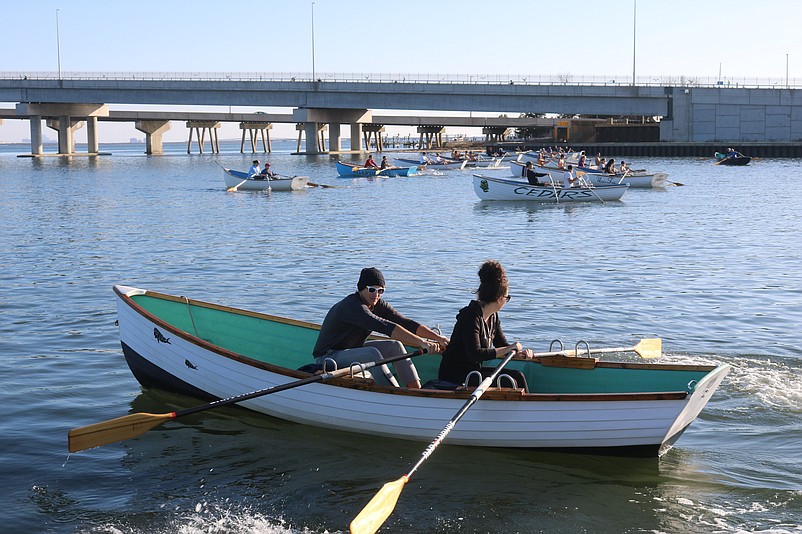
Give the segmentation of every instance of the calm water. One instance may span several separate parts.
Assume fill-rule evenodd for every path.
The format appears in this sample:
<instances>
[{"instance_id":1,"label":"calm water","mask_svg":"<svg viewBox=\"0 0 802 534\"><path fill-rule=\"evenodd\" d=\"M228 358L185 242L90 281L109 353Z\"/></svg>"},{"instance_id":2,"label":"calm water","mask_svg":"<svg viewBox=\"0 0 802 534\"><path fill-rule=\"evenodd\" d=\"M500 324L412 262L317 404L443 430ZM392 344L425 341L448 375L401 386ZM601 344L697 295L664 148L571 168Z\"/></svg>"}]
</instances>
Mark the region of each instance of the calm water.
<instances>
[{"instance_id":1,"label":"calm water","mask_svg":"<svg viewBox=\"0 0 802 534\"><path fill-rule=\"evenodd\" d=\"M541 351L556 337L571 345L582 338L596 347L634 345L640 337L663 337L666 362L731 363L735 369L674 449L659 460L614 459L590 456L441 447L421 468L405 490L385 530L397 532L802 532L802 385L802 269L802 205L797 160L759 160L744 168L713 167L711 159L639 159L634 166L670 172L669 179L685 184L660 191L629 191L621 203L539 207L478 202L468 172L377 180L336 178L333 157L290 156L291 142L269 158L278 172L309 175L312 181L342 187L273 194L226 192L216 161L244 171L252 158L228 143L222 155L188 155L180 142L164 157L141 156L142 145L103 146L113 155L94 159L17 158L27 147L0 148L0 403L0 514L4 531L71 533L317 533L346 531L349 522L381 485L402 475L426 445L309 428L230 408L207 412L158 427L139 438L67 456L67 430L136 411L160 413L197 404L195 399L140 388L128 370L118 345L112 284L121 283L320 323L329 305L352 290L362 266L381 267L388 281L387 299L410 316L450 332L457 310L471 298L480 262L496 257L508 268L513 299L502 315L507 335Z\"/></svg>"}]
</instances>

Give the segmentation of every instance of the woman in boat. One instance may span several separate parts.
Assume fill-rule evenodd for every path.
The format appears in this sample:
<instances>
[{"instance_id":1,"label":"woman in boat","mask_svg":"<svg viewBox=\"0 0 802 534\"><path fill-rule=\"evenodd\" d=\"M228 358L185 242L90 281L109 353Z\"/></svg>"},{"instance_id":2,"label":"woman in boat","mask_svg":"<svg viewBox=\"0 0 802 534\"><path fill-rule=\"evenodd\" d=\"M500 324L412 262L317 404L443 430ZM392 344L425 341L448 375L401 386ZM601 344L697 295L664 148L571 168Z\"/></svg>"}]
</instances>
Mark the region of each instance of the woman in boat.
<instances>
[{"instance_id":1,"label":"woman in boat","mask_svg":"<svg viewBox=\"0 0 802 534\"><path fill-rule=\"evenodd\" d=\"M456 385L464 383L468 374L473 371L478 371L484 378L493 373L494 367L482 367L483 362L506 356L511 350L522 352L529 358L533 354L527 349L523 349L519 342L509 343L503 333L498 313L510 299L508 280L505 271L499 262L491 260L483 263L478 272L480 284L476 292L477 298L459 311L450 342L444 352L438 374L438 379ZM503 370L516 381L518 387L526 388L526 381L522 372L515 370Z\"/></svg>"},{"instance_id":2,"label":"woman in boat","mask_svg":"<svg viewBox=\"0 0 802 534\"><path fill-rule=\"evenodd\" d=\"M386 169L390 167L390 166L387 160L387 156L382 156L382 159L380 163L380 169Z\"/></svg>"},{"instance_id":3,"label":"woman in boat","mask_svg":"<svg viewBox=\"0 0 802 534\"><path fill-rule=\"evenodd\" d=\"M606 163L604 170L605 173L610 174L616 174L615 165L615 160L616 159L612 158Z\"/></svg>"},{"instance_id":4,"label":"woman in boat","mask_svg":"<svg viewBox=\"0 0 802 534\"><path fill-rule=\"evenodd\" d=\"M323 364L326 359L333 359L339 368L347 367L355 362L372 362L406 353L404 345L415 346L433 354L441 352L448 344L449 340L419 323L404 316L381 298L385 291L385 279L378 268L363 268L357 284L357 291L344 298L330 309L323 322L313 353L317 363ZM420 388L420 380L412 361L408 358L393 364L402 382L408 388ZM377 384L399 386L387 366L380 366L381 371L371 374ZM365 341L372 332L378 332L392 339Z\"/></svg>"}]
</instances>

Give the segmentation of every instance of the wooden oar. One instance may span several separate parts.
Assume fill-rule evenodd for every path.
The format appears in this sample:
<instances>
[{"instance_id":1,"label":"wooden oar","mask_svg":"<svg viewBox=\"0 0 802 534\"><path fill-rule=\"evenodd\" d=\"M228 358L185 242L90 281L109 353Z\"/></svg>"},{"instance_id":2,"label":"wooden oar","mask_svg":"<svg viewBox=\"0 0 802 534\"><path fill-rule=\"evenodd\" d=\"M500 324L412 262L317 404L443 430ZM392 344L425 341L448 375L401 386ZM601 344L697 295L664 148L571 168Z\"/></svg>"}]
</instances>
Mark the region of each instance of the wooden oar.
<instances>
[{"instance_id":1,"label":"wooden oar","mask_svg":"<svg viewBox=\"0 0 802 534\"><path fill-rule=\"evenodd\" d=\"M350 533L355 534L373 534L379 529L393 511L402 490L413 474L447 436L457 423L473 404L477 402L484 392L492 383L515 354L512 350L507 356L495 369L492 374L482 381L462 407L441 431L432 443L426 448L417 462L407 473L397 480L386 483L354 519L350 524Z\"/></svg>"},{"instance_id":2,"label":"wooden oar","mask_svg":"<svg viewBox=\"0 0 802 534\"><path fill-rule=\"evenodd\" d=\"M641 340L636 346L632 347L603 348L591 349L587 351L573 349L559 351L536 353L532 356L538 357L561 356L577 356L578 354L596 354L626 352L636 352L640 357L648 359L661 357L662 353L662 342L661 338L646 338Z\"/></svg>"},{"instance_id":3,"label":"wooden oar","mask_svg":"<svg viewBox=\"0 0 802 534\"><path fill-rule=\"evenodd\" d=\"M137 413L70 430L68 434L68 448L71 453L115 442L134 438L167 421L202 411L237 403L258 397L291 389L305 385L347 375L352 372L350 367L327 372L284 384L267 388L249 393L239 395L174 412L162 414ZM424 354L423 349L373 362L367 362L362 365L357 372L377 366Z\"/></svg>"}]
</instances>

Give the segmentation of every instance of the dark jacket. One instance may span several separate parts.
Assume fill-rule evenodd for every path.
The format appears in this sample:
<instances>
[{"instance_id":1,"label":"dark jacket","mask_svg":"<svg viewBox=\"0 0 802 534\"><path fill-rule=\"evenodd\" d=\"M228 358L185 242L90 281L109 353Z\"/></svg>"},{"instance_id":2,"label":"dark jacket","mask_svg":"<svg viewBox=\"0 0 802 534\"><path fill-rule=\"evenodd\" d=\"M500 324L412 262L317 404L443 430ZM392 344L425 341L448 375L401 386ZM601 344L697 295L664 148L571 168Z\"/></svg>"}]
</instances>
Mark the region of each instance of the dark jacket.
<instances>
[{"instance_id":1,"label":"dark jacket","mask_svg":"<svg viewBox=\"0 0 802 534\"><path fill-rule=\"evenodd\" d=\"M459 311L448 348L444 351L439 371L438 379L456 383L463 383L468 373L474 370L479 370L482 366L482 362L496 359L495 348L509 345L501 327L500 321L497 312L490 316L486 323L483 318L481 306L478 301L472 300L469 305Z\"/></svg>"}]
</instances>

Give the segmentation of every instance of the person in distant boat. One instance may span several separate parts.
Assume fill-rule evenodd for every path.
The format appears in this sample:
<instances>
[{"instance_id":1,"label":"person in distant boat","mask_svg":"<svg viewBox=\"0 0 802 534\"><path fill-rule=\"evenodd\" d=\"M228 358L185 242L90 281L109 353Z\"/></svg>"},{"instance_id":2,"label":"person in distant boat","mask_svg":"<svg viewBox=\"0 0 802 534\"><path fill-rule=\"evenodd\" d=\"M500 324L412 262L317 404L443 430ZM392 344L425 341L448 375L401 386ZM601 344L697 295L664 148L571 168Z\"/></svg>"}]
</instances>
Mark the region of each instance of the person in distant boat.
<instances>
[{"instance_id":1,"label":"person in distant boat","mask_svg":"<svg viewBox=\"0 0 802 534\"><path fill-rule=\"evenodd\" d=\"M524 167L522 167L522 176L525 177L530 185L536 186L545 185L540 182L539 178L547 175L547 173L540 173L535 171L532 162L528 161Z\"/></svg>"},{"instance_id":2,"label":"person in distant boat","mask_svg":"<svg viewBox=\"0 0 802 534\"><path fill-rule=\"evenodd\" d=\"M444 164L445 162L445 161L439 153L436 153L434 159L435 163L438 164Z\"/></svg>"},{"instance_id":3,"label":"person in distant boat","mask_svg":"<svg viewBox=\"0 0 802 534\"><path fill-rule=\"evenodd\" d=\"M573 166L569 164L565 170L566 170L563 177L563 183L562 187L567 189L568 188L572 188L577 179L573 175Z\"/></svg>"},{"instance_id":4,"label":"person in distant boat","mask_svg":"<svg viewBox=\"0 0 802 534\"><path fill-rule=\"evenodd\" d=\"M373 155L369 154L368 158L365 163L364 166L366 168L378 169L379 167L373 159Z\"/></svg>"},{"instance_id":5,"label":"person in distant boat","mask_svg":"<svg viewBox=\"0 0 802 534\"><path fill-rule=\"evenodd\" d=\"M459 311L451 337L451 341L444 351L438 374L439 379L455 386L465 383L469 372L478 371L484 378L493 373L494 367L485 367L482 363L503 357L513 349L528 358L533 358L532 351L523 348L519 342L510 343L504 335L498 313L510 300L509 284L505 271L499 262L490 260L483 263L478 272L480 281L479 288L475 291L477 298ZM515 380L517 387L527 389L526 379L521 371L506 369L501 372L510 376ZM500 385L510 387L509 382L503 379Z\"/></svg>"},{"instance_id":6,"label":"person in distant boat","mask_svg":"<svg viewBox=\"0 0 802 534\"><path fill-rule=\"evenodd\" d=\"M599 168L599 166L603 160L605 158L602 158L600 153L597 153L597 155L594 162L597 168Z\"/></svg>"},{"instance_id":7,"label":"person in distant boat","mask_svg":"<svg viewBox=\"0 0 802 534\"><path fill-rule=\"evenodd\" d=\"M370 362L404 354L406 345L417 347L431 353L439 353L448 345L449 340L419 323L404 316L381 298L385 291L385 279L380 270L374 267L361 269L356 292L349 295L334 305L326 315L313 351L316 363L323 364L326 359L333 359L339 368L347 367L354 362ZM409 388L420 388L420 380L412 361L408 358L393 364L402 383ZM371 372L376 384L398 386L397 381L386 365ZM389 336L388 340L366 340L373 331Z\"/></svg>"},{"instance_id":8,"label":"person in distant boat","mask_svg":"<svg viewBox=\"0 0 802 534\"><path fill-rule=\"evenodd\" d=\"M586 156L584 151L582 151L579 158L578 163L578 167L585 167L586 165Z\"/></svg>"},{"instance_id":9,"label":"person in distant boat","mask_svg":"<svg viewBox=\"0 0 802 534\"><path fill-rule=\"evenodd\" d=\"M545 152L543 151L541 151L538 156L537 164L540 166L544 166L546 162L545 156Z\"/></svg>"},{"instance_id":10,"label":"person in distant boat","mask_svg":"<svg viewBox=\"0 0 802 534\"><path fill-rule=\"evenodd\" d=\"M625 161L622 160L619 166L619 171L617 171L621 174L627 173L629 169Z\"/></svg>"},{"instance_id":11,"label":"person in distant boat","mask_svg":"<svg viewBox=\"0 0 802 534\"><path fill-rule=\"evenodd\" d=\"M249 176L255 176L260 174L261 170L260 171L259 161L257 160L253 160L252 165L249 170L248 172Z\"/></svg>"},{"instance_id":12,"label":"person in distant boat","mask_svg":"<svg viewBox=\"0 0 802 534\"><path fill-rule=\"evenodd\" d=\"M269 162L266 162L264 167L261 171L260 175L258 176L262 179L272 179L276 178L276 174L270 169L271 165Z\"/></svg>"},{"instance_id":13,"label":"person in distant boat","mask_svg":"<svg viewBox=\"0 0 802 534\"><path fill-rule=\"evenodd\" d=\"M596 168L600 171L604 171L604 170L606 166L606 160L603 156L599 161Z\"/></svg>"},{"instance_id":14,"label":"person in distant boat","mask_svg":"<svg viewBox=\"0 0 802 534\"><path fill-rule=\"evenodd\" d=\"M387 156L382 156L382 159L380 163L380 169L386 169L390 167L389 163L387 160Z\"/></svg>"},{"instance_id":15,"label":"person in distant boat","mask_svg":"<svg viewBox=\"0 0 802 534\"><path fill-rule=\"evenodd\" d=\"M565 165L565 158L564 154L560 154L559 160L558 161L557 166L559 170L563 170L566 168Z\"/></svg>"},{"instance_id":16,"label":"person in distant boat","mask_svg":"<svg viewBox=\"0 0 802 534\"><path fill-rule=\"evenodd\" d=\"M615 159L611 158L606 164L604 168L604 172L608 174L614 174L616 173L615 168Z\"/></svg>"},{"instance_id":17,"label":"person in distant boat","mask_svg":"<svg viewBox=\"0 0 802 534\"><path fill-rule=\"evenodd\" d=\"M430 158L428 157L426 152L422 152L420 158L419 157L419 162L421 165L425 165L431 162Z\"/></svg>"}]
</instances>

